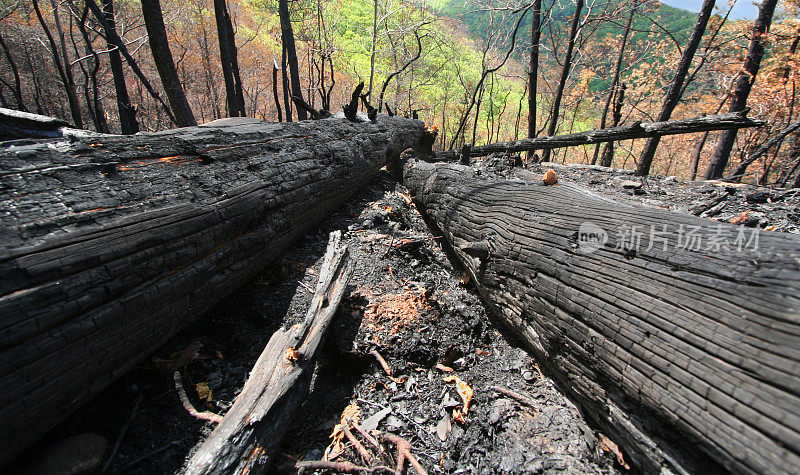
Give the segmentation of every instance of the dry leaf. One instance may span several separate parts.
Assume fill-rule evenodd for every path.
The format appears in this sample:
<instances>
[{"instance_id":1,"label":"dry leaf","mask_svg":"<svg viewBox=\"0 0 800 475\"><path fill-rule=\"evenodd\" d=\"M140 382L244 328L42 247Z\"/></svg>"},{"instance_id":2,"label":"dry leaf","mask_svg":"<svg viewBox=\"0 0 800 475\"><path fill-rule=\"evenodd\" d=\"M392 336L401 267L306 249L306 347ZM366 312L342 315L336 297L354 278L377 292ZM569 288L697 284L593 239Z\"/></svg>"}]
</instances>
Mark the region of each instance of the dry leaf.
<instances>
[{"instance_id":1,"label":"dry leaf","mask_svg":"<svg viewBox=\"0 0 800 475\"><path fill-rule=\"evenodd\" d=\"M457 391L463 402L463 413L466 414L468 413L469 406L473 397L473 391L471 387L465 382L455 375L449 375L451 376L444 377L442 381L449 382L455 382Z\"/></svg>"},{"instance_id":2,"label":"dry leaf","mask_svg":"<svg viewBox=\"0 0 800 475\"><path fill-rule=\"evenodd\" d=\"M453 419L458 422L465 425L465 421L462 414L461 410L457 409L453 409Z\"/></svg>"},{"instance_id":3,"label":"dry leaf","mask_svg":"<svg viewBox=\"0 0 800 475\"><path fill-rule=\"evenodd\" d=\"M744 211L744 212L731 219L730 222L732 224L738 224L746 222L748 218L748 215L749 211Z\"/></svg>"},{"instance_id":4,"label":"dry leaf","mask_svg":"<svg viewBox=\"0 0 800 475\"><path fill-rule=\"evenodd\" d=\"M195 385L198 395L200 399L209 402L213 401L213 395L212 391L209 387L207 382L196 383Z\"/></svg>"},{"instance_id":5,"label":"dry leaf","mask_svg":"<svg viewBox=\"0 0 800 475\"><path fill-rule=\"evenodd\" d=\"M604 435L600 433L600 440L599 440L602 450L609 452L615 455L619 464L626 469L630 469L629 465L625 462L622 454L618 446Z\"/></svg>"},{"instance_id":6,"label":"dry leaf","mask_svg":"<svg viewBox=\"0 0 800 475\"><path fill-rule=\"evenodd\" d=\"M445 372L450 373L454 372L454 369L448 366L446 366L440 363L435 364L435 368L441 371Z\"/></svg>"}]
</instances>

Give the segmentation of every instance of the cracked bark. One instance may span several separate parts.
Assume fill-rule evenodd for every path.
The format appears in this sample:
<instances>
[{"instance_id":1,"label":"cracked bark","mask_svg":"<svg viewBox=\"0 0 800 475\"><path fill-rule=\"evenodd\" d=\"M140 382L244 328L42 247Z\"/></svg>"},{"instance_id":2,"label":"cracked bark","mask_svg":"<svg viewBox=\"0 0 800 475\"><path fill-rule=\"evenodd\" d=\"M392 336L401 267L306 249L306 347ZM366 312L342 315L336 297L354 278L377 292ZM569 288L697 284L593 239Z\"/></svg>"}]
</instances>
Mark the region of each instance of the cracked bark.
<instances>
[{"instance_id":1,"label":"cracked bark","mask_svg":"<svg viewBox=\"0 0 800 475\"><path fill-rule=\"evenodd\" d=\"M353 123L340 119L288 124L270 124L251 119L225 119L202 126L150 134L19 142L0 150L0 242L0 356L0 419L6 424L0 439L0 465L6 463L35 439L140 361L193 319L247 281L297 239L345 202L352 194L405 149L416 145L425 130L421 121L380 116L377 123Z\"/></svg>"},{"instance_id":2,"label":"cracked bark","mask_svg":"<svg viewBox=\"0 0 800 475\"><path fill-rule=\"evenodd\" d=\"M420 210L439 230L474 279L488 308L524 342L568 392L645 473L666 471L696 473L724 469L750 473L780 472L795 473L800 470L800 239L795 235L761 232L756 249L705 248L717 231L737 237L738 227L659 209L627 206L589 193L575 185L543 186L526 171L516 170L517 180L493 178L462 165L413 162L404 168L404 180ZM579 253L578 230L588 220L608 232L608 242L594 253ZM681 247L679 230L692 228L702 240L702 249ZM620 226L637 227L642 233L640 246L626 246ZM489 250L479 255L466 251L486 242ZM664 235L650 236L651 225Z\"/></svg>"}]
</instances>

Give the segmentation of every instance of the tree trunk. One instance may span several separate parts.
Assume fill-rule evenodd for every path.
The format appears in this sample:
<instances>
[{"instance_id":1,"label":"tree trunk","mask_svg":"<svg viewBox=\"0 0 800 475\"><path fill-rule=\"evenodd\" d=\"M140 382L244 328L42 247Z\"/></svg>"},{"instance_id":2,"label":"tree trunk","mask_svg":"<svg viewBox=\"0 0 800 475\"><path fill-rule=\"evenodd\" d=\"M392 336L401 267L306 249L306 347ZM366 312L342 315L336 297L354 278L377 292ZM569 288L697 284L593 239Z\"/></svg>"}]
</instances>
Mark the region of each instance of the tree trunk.
<instances>
[{"instance_id":1,"label":"tree trunk","mask_svg":"<svg viewBox=\"0 0 800 475\"><path fill-rule=\"evenodd\" d=\"M72 120L75 126L79 128L83 128L80 106L69 66L69 64L63 64L59 52L58 48L47 24L40 10L38 0L33 0L33 7L38 20L46 35L48 41L55 66L66 92Z\"/></svg>"},{"instance_id":2,"label":"tree trunk","mask_svg":"<svg viewBox=\"0 0 800 475\"><path fill-rule=\"evenodd\" d=\"M620 48L616 62L611 84L604 108L601 114L600 129L605 128L607 115L617 91L624 55L628 37L630 33L633 20L638 4L638 0L634 0L626 25L623 36L620 43ZM595 148L591 164L595 164L599 155L600 145L598 144ZM602 162L605 162L606 155L610 152L613 159L613 147L610 151L609 148L614 146L609 143L606 146ZM614 126L618 125L618 121L615 121ZM603 166L610 166L610 164Z\"/></svg>"},{"instance_id":3,"label":"tree trunk","mask_svg":"<svg viewBox=\"0 0 800 475\"><path fill-rule=\"evenodd\" d=\"M277 62L273 57L272 85L273 96L277 112L277 116L278 122L283 122L283 118L281 109L280 102L277 85L278 77L278 67Z\"/></svg>"},{"instance_id":4,"label":"tree trunk","mask_svg":"<svg viewBox=\"0 0 800 475\"><path fill-rule=\"evenodd\" d=\"M298 60L296 52L293 30L291 23L291 19L288 7L288 0L278 0L282 42L286 57L291 78L291 95L302 100L303 98L299 74ZM301 108L296 109L298 120L307 120L307 112ZM290 117L287 109L287 120L291 121Z\"/></svg>"},{"instance_id":5,"label":"tree trunk","mask_svg":"<svg viewBox=\"0 0 800 475\"><path fill-rule=\"evenodd\" d=\"M3 39L2 35L0 35L0 47L1 47L12 71L14 78L14 83L15 87L11 90L14 96L19 110L25 112L29 112L22 97L21 80L17 65L7 45Z\"/></svg>"},{"instance_id":6,"label":"tree trunk","mask_svg":"<svg viewBox=\"0 0 800 475\"><path fill-rule=\"evenodd\" d=\"M624 104L626 86L625 82L619 86L614 104L613 113L613 127L617 127L621 121L622 117L622 108ZM614 141L607 141L601 159L601 166L610 167L611 168L614 156Z\"/></svg>"},{"instance_id":7,"label":"tree trunk","mask_svg":"<svg viewBox=\"0 0 800 475\"><path fill-rule=\"evenodd\" d=\"M225 85L229 116L234 117L242 117L246 116L244 96L239 71L237 51L232 23L225 0L214 0L214 6L220 49L220 55Z\"/></svg>"},{"instance_id":8,"label":"tree trunk","mask_svg":"<svg viewBox=\"0 0 800 475\"><path fill-rule=\"evenodd\" d=\"M202 126L144 135L102 137L38 143L0 151L0 207L8 211L0 214L0 342L0 419L5 423L0 439L0 467L38 437L146 357L190 321L244 283L339 206L404 149L417 145L425 130L422 121L379 116L377 123L353 123L339 119L287 124L266 123L252 119L225 119Z\"/></svg>"},{"instance_id":9,"label":"tree trunk","mask_svg":"<svg viewBox=\"0 0 800 475\"><path fill-rule=\"evenodd\" d=\"M282 48L281 66L282 84L284 106L286 114L286 122L292 122L292 102L290 98L291 92L289 79L287 75L287 59L285 43Z\"/></svg>"},{"instance_id":10,"label":"tree trunk","mask_svg":"<svg viewBox=\"0 0 800 475\"><path fill-rule=\"evenodd\" d=\"M754 24L748 52L743 65L743 73L738 76L735 85L729 111L734 112L744 110L752 86L756 78L764 52L764 46L763 37L769 29L776 6L778 0L764 0L759 7L759 15ZM722 177L737 136L736 131L727 131L722 133L713 157L705 175L705 179L714 179Z\"/></svg>"},{"instance_id":11,"label":"tree trunk","mask_svg":"<svg viewBox=\"0 0 800 475\"><path fill-rule=\"evenodd\" d=\"M763 473L800 471L800 292L800 238L795 235L759 231L663 210L616 203L568 183L545 187L527 171L517 170L517 176L527 181L501 179L460 165L416 163L406 165L403 178L420 210L438 229L473 278L487 307L527 345L547 369L643 472L711 473L723 471Z\"/></svg>"},{"instance_id":12,"label":"tree trunk","mask_svg":"<svg viewBox=\"0 0 800 475\"><path fill-rule=\"evenodd\" d=\"M173 113L178 123L181 127L196 125L196 121L187 100L178 76L169 46L161 8L158 0L142 0L142 10L150 47L163 87Z\"/></svg>"},{"instance_id":13,"label":"tree trunk","mask_svg":"<svg viewBox=\"0 0 800 475\"><path fill-rule=\"evenodd\" d=\"M547 135L554 136L556 132L560 106L563 94L569 75L572 61L572 57L580 23L580 15L584 4L584 0L576 0L575 14L572 20L568 45L566 52L559 82L557 87L552 109ZM543 153L542 161L549 161L550 149L545 149Z\"/></svg>"},{"instance_id":14,"label":"tree trunk","mask_svg":"<svg viewBox=\"0 0 800 475\"><path fill-rule=\"evenodd\" d=\"M536 136L538 77L539 54L541 33L541 24L540 26L542 0L534 0L532 24L531 29L531 39L532 43L531 47L528 78L528 92L529 90L528 103L529 110L528 119L528 128L527 137L532 138Z\"/></svg>"},{"instance_id":15,"label":"tree trunk","mask_svg":"<svg viewBox=\"0 0 800 475\"><path fill-rule=\"evenodd\" d=\"M693 28L692 34L679 62L674 79L666 96L658 117L658 121L669 120L674 109L677 105L681 97L681 90L696 51L700 43L715 5L715 0L704 0L701 10ZM643 150L635 173L640 176L648 176L661 137L655 137L648 140Z\"/></svg>"}]
</instances>

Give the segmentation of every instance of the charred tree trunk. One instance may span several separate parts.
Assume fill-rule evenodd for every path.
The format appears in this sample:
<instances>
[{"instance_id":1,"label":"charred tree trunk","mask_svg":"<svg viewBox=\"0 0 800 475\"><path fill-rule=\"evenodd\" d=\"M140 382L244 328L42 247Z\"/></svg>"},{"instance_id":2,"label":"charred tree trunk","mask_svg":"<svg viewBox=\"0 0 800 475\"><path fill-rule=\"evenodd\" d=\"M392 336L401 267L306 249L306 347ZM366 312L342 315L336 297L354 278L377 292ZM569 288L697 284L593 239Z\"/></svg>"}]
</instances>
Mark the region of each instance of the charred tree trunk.
<instances>
[{"instance_id":1,"label":"charred tree trunk","mask_svg":"<svg viewBox=\"0 0 800 475\"><path fill-rule=\"evenodd\" d=\"M691 37L682 54L675 76L665 99L658 117L658 121L669 120L681 97L682 86L687 75L696 51L700 43L715 5L715 0L704 0L701 10L694 25ZM637 166L636 175L645 176L649 175L656 150L660 141L660 137L654 137L647 141Z\"/></svg>"},{"instance_id":2,"label":"charred tree trunk","mask_svg":"<svg viewBox=\"0 0 800 475\"><path fill-rule=\"evenodd\" d=\"M404 149L415 146L425 132L423 122L381 116L376 123L353 123L340 119L288 124L265 123L252 119L225 119L202 126L144 135L99 137L54 143L43 141L0 151L0 208L8 210L0 215L0 390L0 419L5 423L0 440L0 466L140 361L193 319L241 285L340 205Z\"/></svg>"},{"instance_id":3,"label":"charred tree trunk","mask_svg":"<svg viewBox=\"0 0 800 475\"><path fill-rule=\"evenodd\" d=\"M292 97L297 97L302 100L303 98L299 74L299 68L290 13L288 7L288 0L278 0L280 21L281 25L281 36L284 50L291 78L291 93ZM298 120L306 120L307 116L306 111L301 109L296 109ZM287 109L287 117L290 122L291 119Z\"/></svg>"},{"instance_id":4,"label":"charred tree trunk","mask_svg":"<svg viewBox=\"0 0 800 475\"><path fill-rule=\"evenodd\" d=\"M290 98L291 92L289 79L287 75L287 57L285 44L282 48L281 64L282 68L281 70L282 82L282 91L285 111L286 113L286 122L292 122L292 101Z\"/></svg>"},{"instance_id":5,"label":"charred tree trunk","mask_svg":"<svg viewBox=\"0 0 800 475\"><path fill-rule=\"evenodd\" d=\"M104 28L108 42L109 50L109 61L113 79L117 101L117 107L119 115L122 134L133 134L139 131L139 125L136 117L136 108L131 104L126 83L120 51L115 45L111 38L117 37L115 26L115 19L113 5L113 0L102 0L104 14L107 28Z\"/></svg>"},{"instance_id":6,"label":"charred tree trunk","mask_svg":"<svg viewBox=\"0 0 800 475\"><path fill-rule=\"evenodd\" d=\"M420 210L435 224L473 278L488 308L529 346L538 359L643 472L709 473L723 470L758 473L800 471L800 293L800 237L749 229L658 209L618 204L567 183L549 187L533 181L529 172L516 170L527 183L502 179L459 165L417 163L406 165L403 178Z\"/></svg>"},{"instance_id":7,"label":"charred tree trunk","mask_svg":"<svg viewBox=\"0 0 800 475\"><path fill-rule=\"evenodd\" d=\"M533 14L531 30L531 49L529 65L528 90L529 94L528 99L528 106L529 110L528 117L528 128L527 137L532 138L536 136L537 106L538 78L539 52L540 47L541 31L540 18L541 20L541 0L535 0L533 7Z\"/></svg>"},{"instance_id":8,"label":"charred tree trunk","mask_svg":"<svg viewBox=\"0 0 800 475\"><path fill-rule=\"evenodd\" d=\"M759 15L753 27L751 42L743 67L743 73L738 76L733 92L729 112L743 111L752 86L756 78L764 52L764 44L763 37L769 29L778 0L764 0L759 7ZM727 165L737 134L734 130L722 133L713 157L705 175L705 179L721 178Z\"/></svg>"},{"instance_id":9,"label":"charred tree trunk","mask_svg":"<svg viewBox=\"0 0 800 475\"><path fill-rule=\"evenodd\" d=\"M80 106L71 73L70 65L62 63L57 45L43 16L39 7L39 0L33 0L33 7L38 20L46 35L56 69L63 84L65 89L72 119L75 126L79 128L83 128Z\"/></svg>"},{"instance_id":10,"label":"charred tree trunk","mask_svg":"<svg viewBox=\"0 0 800 475\"><path fill-rule=\"evenodd\" d=\"M277 84L278 78L278 67L277 62L273 57L272 83L273 97L275 104L277 112L277 116L278 122L283 122L283 118L280 103Z\"/></svg>"},{"instance_id":11,"label":"charred tree trunk","mask_svg":"<svg viewBox=\"0 0 800 475\"><path fill-rule=\"evenodd\" d=\"M5 56L14 77L14 88L11 90L14 96L19 110L25 112L29 112L24 102L22 95L21 80L18 68L14 59L6 43L3 39L2 35L0 35L0 47L2 47L4 55Z\"/></svg>"},{"instance_id":12,"label":"charred tree trunk","mask_svg":"<svg viewBox=\"0 0 800 475\"><path fill-rule=\"evenodd\" d=\"M617 93L623 94L623 92L618 91L617 87L619 81L624 55L634 16L638 5L637 1L635 1L630 11L624 33L620 43L620 48L616 62L613 76L611 84L604 108L601 114L600 129L605 129L608 112L614 98ZM600 162L604 164L607 153L611 153L613 159L613 148L608 149L614 145L608 144L606 146L603 158ZM595 164L599 155L600 145L596 145L591 164ZM617 126L619 122L616 118L616 106L614 110L615 116L615 121L613 126ZM618 102L614 102L615 107ZM610 166L610 164L603 166Z\"/></svg>"},{"instance_id":13,"label":"charred tree trunk","mask_svg":"<svg viewBox=\"0 0 800 475\"><path fill-rule=\"evenodd\" d=\"M169 46L159 0L141 0L144 20L148 35L148 39L153 58L160 76L164 90L178 125L183 127L197 124L179 79L173 58Z\"/></svg>"},{"instance_id":14,"label":"charred tree trunk","mask_svg":"<svg viewBox=\"0 0 800 475\"><path fill-rule=\"evenodd\" d=\"M232 23L225 0L214 0L214 6L220 49L220 55L225 85L229 116L234 117L246 117L245 104L242 83L240 78L237 51Z\"/></svg>"},{"instance_id":15,"label":"charred tree trunk","mask_svg":"<svg viewBox=\"0 0 800 475\"><path fill-rule=\"evenodd\" d=\"M615 99L613 111L613 127L617 127L621 121L622 117L622 108L624 103L626 88L626 84L624 83L619 86ZM614 154L614 141L608 141L605 145L601 159L601 166L611 167L612 165Z\"/></svg>"},{"instance_id":16,"label":"charred tree trunk","mask_svg":"<svg viewBox=\"0 0 800 475\"><path fill-rule=\"evenodd\" d=\"M554 136L556 132L561 100L569 75L572 61L572 57L580 23L580 17L584 2L583 0L576 0L576 4L574 16L571 24L569 40L566 52L559 82L557 86L547 133L548 136ZM543 153L542 161L549 161L550 150L546 149Z\"/></svg>"}]
</instances>

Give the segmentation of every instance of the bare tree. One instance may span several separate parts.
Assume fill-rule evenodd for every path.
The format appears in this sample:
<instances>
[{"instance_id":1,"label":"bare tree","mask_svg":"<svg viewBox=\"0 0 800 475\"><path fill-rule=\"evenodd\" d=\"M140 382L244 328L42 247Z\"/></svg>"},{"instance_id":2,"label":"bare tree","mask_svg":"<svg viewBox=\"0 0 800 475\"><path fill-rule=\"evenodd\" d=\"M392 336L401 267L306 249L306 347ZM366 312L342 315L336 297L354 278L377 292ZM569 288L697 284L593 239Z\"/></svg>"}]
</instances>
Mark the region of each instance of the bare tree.
<instances>
[{"instance_id":1,"label":"bare tree","mask_svg":"<svg viewBox=\"0 0 800 475\"><path fill-rule=\"evenodd\" d=\"M729 110L735 112L744 110L751 89L757 75L764 52L763 36L769 29L778 0L764 0L759 7L759 14L753 26L752 36L747 55L744 62L743 68L736 81ZM722 177L734 144L737 135L736 131L723 131L714 154L705 175L705 179L713 179Z\"/></svg>"},{"instance_id":2,"label":"bare tree","mask_svg":"<svg viewBox=\"0 0 800 475\"><path fill-rule=\"evenodd\" d=\"M621 70L628 38L630 34L634 16L635 15L639 0L633 0L633 4L629 14L623 35L620 41L619 52L616 61L612 81L601 116L599 129L603 129L606 125L607 115L610 107L616 94L620 92L617 89L619 82ZM597 160L600 147L599 143L595 148L591 164L595 164ZM604 157L610 155L613 159L613 150L609 155L604 152ZM610 166L610 164L601 163L605 166ZM608 149L608 143L605 148Z\"/></svg>"},{"instance_id":3,"label":"bare tree","mask_svg":"<svg viewBox=\"0 0 800 475\"><path fill-rule=\"evenodd\" d=\"M541 32L541 0L534 0L533 7L531 33L531 47L528 77L528 107L529 111L528 118L528 130L527 137L532 138L536 136L537 106L538 80L539 55Z\"/></svg>"},{"instance_id":4,"label":"bare tree","mask_svg":"<svg viewBox=\"0 0 800 475\"><path fill-rule=\"evenodd\" d=\"M557 87L550 117L547 135L551 136L555 135L558 121L560 104L562 99L564 90L570 71L575 44L578 33L580 22L580 17L584 4L584 0L576 0L575 12L571 23L568 46L565 56L560 79ZM550 149L543 150L542 161L549 161Z\"/></svg>"},{"instance_id":5,"label":"bare tree","mask_svg":"<svg viewBox=\"0 0 800 475\"><path fill-rule=\"evenodd\" d=\"M33 0L32 2L35 13L40 24L48 40L55 66L66 92L71 115L75 126L79 128L83 128L82 116L74 82L71 71L67 55L65 42L63 39L63 34L57 24L62 41L62 52L60 53L49 27L44 18L39 7L39 0ZM68 60L66 64L62 63L61 54ZM53 4L53 9L54 15L57 15L57 10Z\"/></svg>"},{"instance_id":6,"label":"bare tree","mask_svg":"<svg viewBox=\"0 0 800 475\"><path fill-rule=\"evenodd\" d=\"M662 121L668 120L679 101L684 83L696 51L700 43L715 5L715 0L704 0L701 10L693 28L692 34L679 62L674 79L666 96L657 120ZM657 135L647 141L640 158L636 172L638 176L648 176L660 139Z\"/></svg>"},{"instance_id":7,"label":"bare tree","mask_svg":"<svg viewBox=\"0 0 800 475\"><path fill-rule=\"evenodd\" d=\"M291 78L291 95L303 101L303 98L299 75L299 71L298 62L291 19L288 7L288 0L278 0L281 28L282 42ZM297 115L299 120L307 120L307 114L303 108L297 108ZM289 112L287 107L287 119L290 120Z\"/></svg>"},{"instance_id":8,"label":"bare tree","mask_svg":"<svg viewBox=\"0 0 800 475\"><path fill-rule=\"evenodd\" d=\"M234 117L246 115L242 84L239 73L238 58L234 32L230 15L225 0L214 0L214 5L220 50L221 63L226 89L226 94L229 116Z\"/></svg>"},{"instance_id":9,"label":"bare tree","mask_svg":"<svg viewBox=\"0 0 800 475\"><path fill-rule=\"evenodd\" d=\"M148 36L149 45L166 94L172 110L179 126L187 126L196 125L196 121L187 100L176 70L172 54L170 50L159 0L141 0L143 16Z\"/></svg>"}]
</instances>

